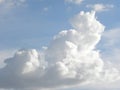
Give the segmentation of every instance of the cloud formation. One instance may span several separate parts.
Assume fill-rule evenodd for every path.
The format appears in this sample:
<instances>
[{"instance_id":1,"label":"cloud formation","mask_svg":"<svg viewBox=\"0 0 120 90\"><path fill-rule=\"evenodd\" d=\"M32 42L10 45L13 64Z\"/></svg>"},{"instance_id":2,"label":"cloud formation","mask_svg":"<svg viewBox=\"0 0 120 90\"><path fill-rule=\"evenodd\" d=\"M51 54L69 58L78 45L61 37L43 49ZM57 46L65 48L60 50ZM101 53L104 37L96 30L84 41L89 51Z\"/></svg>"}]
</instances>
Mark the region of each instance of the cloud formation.
<instances>
[{"instance_id":1,"label":"cloud formation","mask_svg":"<svg viewBox=\"0 0 120 90\"><path fill-rule=\"evenodd\" d=\"M12 88L16 90L17 89L27 89L29 90L39 88L39 89L56 88L61 87L59 88L68 87L79 85L85 85L99 82L100 83L105 82L107 83L115 81L120 79L120 72L117 68L113 67L109 67L101 58L100 55L99 50L96 50L96 46L100 40L102 34L104 30L104 26L97 20L96 21L95 13L94 11L90 12L86 12L86 13L82 11L71 19L71 23L74 29L66 30L60 32L56 35L54 36L52 42L51 40L50 45L39 52L34 49L27 50L23 49L20 50L16 52L14 56L5 60L4 63L7 65L1 69L0 70L0 88L5 88L7 89Z\"/></svg>"},{"instance_id":2,"label":"cloud formation","mask_svg":"<svg viewBox=\"0 0 120 90\"><path fill-rule=\"evenodd\" d=\"M65 2L77 4L80 4L84 1L82 0L65 0Z\"/></svg>"},{"instance_id":3,"label":"cloud formation","mask_svg":"<svg viewBox=\"0 0 120 90\"><path fill-rule=\"evenodd\" d=\"M107 5L103 4L96 4L92 5L88 5L85 7L93 9L94 11L99 12L107 11L113 8L114 6L115 5L105 4Z\"/></svg>"}]
</instances>

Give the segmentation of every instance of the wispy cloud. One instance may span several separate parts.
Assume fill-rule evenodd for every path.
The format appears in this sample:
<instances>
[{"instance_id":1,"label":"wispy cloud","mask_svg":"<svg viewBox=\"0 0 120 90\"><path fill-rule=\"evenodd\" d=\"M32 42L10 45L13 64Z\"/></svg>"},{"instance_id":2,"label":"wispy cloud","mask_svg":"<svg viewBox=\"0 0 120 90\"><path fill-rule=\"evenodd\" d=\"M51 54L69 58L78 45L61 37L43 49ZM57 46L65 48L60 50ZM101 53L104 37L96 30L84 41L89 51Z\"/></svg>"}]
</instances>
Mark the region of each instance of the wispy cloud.
<instances>
[{"instance_id":1,"label":"wispy cloud","mask_svg":"<svg viewBox=\"0 0 120 90\"><path fill-rule=\"evenodd\" d=\"M8 11L13 9L14 8L21 6L27 1L25 0L0 0L0 13L4 13Z\"/></svg>"},{"instance_id":2,"label":"wispy cloud","mask_svg":"<svg viewBox=\"0 0 120 90\"><path fill-rule=\"evenodd\" d=\"M120 61L120 54L119 56L120 50L120 43L119 39L120 37L119 32L120 34L120 28L117 28L113 29L105 31L105 34L104 32L102 39L103 37L102 42L102 44L101 44L104 49L103 56L104 58L109 60L115 63L119 63Z\"/></svg>"},{"instance_id":3,"label":"wispy cloud","mask_svg":"<svg viewBox=\"0 0 120 90\"><path fill-rule=\"evenodd\" d=\"M48 7L44 7L43 10L44 12L45 10L45 12L49 10L49 8Z\"/></svg>"},{"instance_id":4,"label":"wispy cloud","mask_svg":"<svg viewBox=\"0 0 120 90\"><path fill-rule=\"evenodd\" d=\"M119 32L120 34L120 28L114 28L116 29L112 29L105 32L103 37L105 37L103 38L107 41L106 45L107 43L107 46L110 46L108 47L113 46L120 44L119 40L118 40L120 37Z\"/></svg>"},{"instance_id":5,"label":"wispy cloud","mask_svg":"<svg viewBox=\"0 0 120 90\"><path fill-rule=\"evenodd\" d=\"M65 0L65 2L76 4L80 4L85 0Z\"/></svg>"},{"instance_id":6,"label":"wispy cloud","mask_svg":"<svg viewBox=\"0 0 120 90\"><path fill-rule=\"evenodd\" d=\"M88 5L85 7L90 8L93 10L97 12L107 11L113 8L114 6L115 5L105 4L96 4L92 5Z\"/></svg>"},{"instance_id":7,"label":"wispy cloud","mask_svg":"<svg viewBox=\"0 0 120 90\"><path fill-rule=\"evenodd\" d=\"M26 0L1 0L0 3L1 6L10 6L8 7L18 6L26 2Z\"/></svg>"},{"instance_id":8,"label":"wispy cloud","mask_svg":"<svg viewBox=\"0 0 120 90\"><path fill-rule=\"evenodd\" d=\"M4 63L3 63L5 59L7 59L9 57L13 56L15 52L15 50L11 49L13 50L0 50L0 67L1 69L4 65Z\"/></svg>"}]
</instances>

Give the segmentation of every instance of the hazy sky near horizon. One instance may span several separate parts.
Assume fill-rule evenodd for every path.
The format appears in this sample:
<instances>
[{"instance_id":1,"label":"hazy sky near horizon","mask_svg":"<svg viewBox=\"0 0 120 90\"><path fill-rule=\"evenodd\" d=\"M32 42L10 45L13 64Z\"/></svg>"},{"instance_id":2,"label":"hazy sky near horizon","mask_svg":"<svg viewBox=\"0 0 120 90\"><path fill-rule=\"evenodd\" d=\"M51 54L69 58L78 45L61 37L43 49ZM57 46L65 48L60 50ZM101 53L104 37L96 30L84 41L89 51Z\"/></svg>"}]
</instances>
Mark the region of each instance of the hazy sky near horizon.
<instances>
[{"instance_id":1,"label":"hazy sky near horizon","mask_svg":"<svg viewBox=\"0 0 120 90\"><path fill-rule=\"evenodd\" d=\"M119 83L120 85L120 40L119 42L120 37L119 32L120 34L120 0L0 0L0 67L4 67L0 69L0 90L32 90L36 89L41 90L75 90L99 90L103 89L114 90L119 90L120 88ZM62 87L67 87L65 89Z\"/></svg>"}]
</instances>

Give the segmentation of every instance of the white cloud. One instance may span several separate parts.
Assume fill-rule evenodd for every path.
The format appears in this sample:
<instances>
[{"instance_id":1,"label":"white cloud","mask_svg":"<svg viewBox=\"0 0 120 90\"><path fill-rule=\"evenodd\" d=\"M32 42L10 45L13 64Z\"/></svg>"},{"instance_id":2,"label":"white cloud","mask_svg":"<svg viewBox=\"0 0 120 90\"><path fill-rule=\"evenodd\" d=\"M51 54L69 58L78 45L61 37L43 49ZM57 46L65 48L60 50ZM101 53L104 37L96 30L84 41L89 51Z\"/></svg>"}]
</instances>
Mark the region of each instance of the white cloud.
<instances>
[{"instance_id":1,"label":"white cloud","mask_svg":"<svg viewBox=\"0 0 120 90\"><path fill-rule=\"evenodd\" d=\"M106 63L101 59L100 54L98 50L96 50L96 46L100 40L101 38L101 34L102 34L104 30L104 26L95 18L95 12L89 12L83 13L85 12L80 12L80 13L76 15L71 19L71 23L74 29L66 30L59 32L59 34L55 36L49 46L42 51L39 52L34 49L29 50L25 50L23 49L16 52L14 56L5 60L4 63L7 65L1 69L0 70L0 87L3 88L10 89L8 88L19 89L26 89L31 90L31 89L35 90L36 88L43 89L50 89L68 87L79 85L80 86L90 84L104 83L109 83L115 81L120 80L120 73L119 69L116 68L111 65Z\"/></svg>"},{"instance_id":2,"label":"white cloud","mask_svg":"<svg viewBox=\"0 0 120 90\"><path fill-rule=\"evenodd\" d=\"M92 5L88 5L85 7L90 8L97 12L107 11L114 7L114 5L106 4L96 4Z\"/></svg>"},{"instance_id":3,"label":"white cloud","mask_svg":"<svg viewBox=\"0 0 120 90\"><path fill-rule=\"evenodd\" d=\"M84 1L82 0L65 0L65 2L77 4L80 4Z\"/></svg>"}]
</instances>

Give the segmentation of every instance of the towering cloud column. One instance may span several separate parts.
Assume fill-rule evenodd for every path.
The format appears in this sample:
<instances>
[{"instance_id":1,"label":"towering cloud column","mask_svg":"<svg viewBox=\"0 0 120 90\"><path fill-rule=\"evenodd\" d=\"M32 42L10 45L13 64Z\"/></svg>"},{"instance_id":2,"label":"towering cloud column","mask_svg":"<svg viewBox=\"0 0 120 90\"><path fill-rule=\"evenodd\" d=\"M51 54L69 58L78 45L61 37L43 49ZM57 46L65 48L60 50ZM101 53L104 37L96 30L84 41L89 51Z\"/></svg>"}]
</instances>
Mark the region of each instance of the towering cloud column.
<instances>
[{"instance_id":1,"label":"towering cloud column","mask_svg":"<svg viewBox=\"0 0 120 90\"><path fill-rule=\"evenodd\" d=\"M57 35L54 38L50 45L46 51L45 55L46 61L47 61L49 66L54 66L55 64L55 67L62 76L61 77L71 78L75 78L80 79L80 83L81 81L81 79L87 80L99 77L99 73L102 72L103 66L103 62L100 57L98 52L95 47L98 42L100 41L101 35L104 30L104 26L98 21L96 20L94 11L90 12L86 12L88 13L81 12L77 15L71 20L71 23L74 29L66 30L62 31Z\"/></svg>"}]
</instances>

